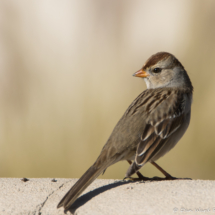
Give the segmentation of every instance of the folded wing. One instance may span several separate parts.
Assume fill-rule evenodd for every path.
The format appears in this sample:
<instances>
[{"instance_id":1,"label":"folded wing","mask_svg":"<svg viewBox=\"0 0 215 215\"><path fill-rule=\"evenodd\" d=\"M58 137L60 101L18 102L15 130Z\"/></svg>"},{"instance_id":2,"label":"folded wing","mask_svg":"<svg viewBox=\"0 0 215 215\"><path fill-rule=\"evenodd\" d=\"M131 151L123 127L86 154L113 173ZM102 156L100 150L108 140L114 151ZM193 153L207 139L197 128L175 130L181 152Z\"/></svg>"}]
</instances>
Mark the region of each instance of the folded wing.
<instances>
[{"instance_id":1,"label":"folded wing","mask_svg":"<svg viewBox=\"0 0 215 215\"><path fill-rule=\"evenodd\" d=\"M153 158L162 148L166 142L169 136L178 130L181 125L183 121L185 108L184 93L177 91L166 91L161 94L158 90L157 94L153 94L154 100L149 104L149 107L144 108L149 110L149 114L146 118L145 125L140 141L137 148L135 160L126 173L126 177L130 176L140 169L145 163L153 159ZM165 98L159 100L159 96L160 97Z\"/></svg>"}]
</instances>

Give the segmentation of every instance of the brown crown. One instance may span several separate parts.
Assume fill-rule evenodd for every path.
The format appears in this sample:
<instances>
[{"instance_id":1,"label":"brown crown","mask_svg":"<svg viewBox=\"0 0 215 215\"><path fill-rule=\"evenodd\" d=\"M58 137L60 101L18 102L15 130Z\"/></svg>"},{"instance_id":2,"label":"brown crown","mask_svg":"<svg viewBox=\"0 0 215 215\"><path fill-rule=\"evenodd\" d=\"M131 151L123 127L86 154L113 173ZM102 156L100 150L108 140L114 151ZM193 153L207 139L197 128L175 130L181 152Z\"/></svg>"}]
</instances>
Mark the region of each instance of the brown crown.
<instances>
[{"instance_id":1,"label":"brown crown","mask_svg":"<svg viewBox=\"0 0 215 215\"><path fill-rule=\"evenodd\" d=\"M162 61L168 58L169 57L173 58L173 65L176 66L181 66L183 68L182 64L171 54L166 52L159 52L153 55L148 59L143 67L143 69L145 69L150 67L158 63L158 62L162 60Z\"/></svg>"}]
</instances>

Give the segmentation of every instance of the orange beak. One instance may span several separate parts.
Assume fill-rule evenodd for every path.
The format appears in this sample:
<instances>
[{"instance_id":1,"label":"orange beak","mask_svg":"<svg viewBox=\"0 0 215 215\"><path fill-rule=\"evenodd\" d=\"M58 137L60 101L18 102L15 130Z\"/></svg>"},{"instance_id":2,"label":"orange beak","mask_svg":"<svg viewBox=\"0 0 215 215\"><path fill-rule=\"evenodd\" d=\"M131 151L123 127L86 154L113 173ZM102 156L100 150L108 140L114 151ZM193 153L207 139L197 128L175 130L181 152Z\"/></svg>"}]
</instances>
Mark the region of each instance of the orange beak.
<instances>
[{"instance_id":1,"label":"orange beak","mask_svg":"<svg viewBox=\"0 0 215 215\"><path fill-rule=\"evenodd\" d=\"M133 76L138 77L145 78L150 75L148 74L147 74L145 70L141 69L140 70L134 73Z\"/></svg>"}]
</instances>

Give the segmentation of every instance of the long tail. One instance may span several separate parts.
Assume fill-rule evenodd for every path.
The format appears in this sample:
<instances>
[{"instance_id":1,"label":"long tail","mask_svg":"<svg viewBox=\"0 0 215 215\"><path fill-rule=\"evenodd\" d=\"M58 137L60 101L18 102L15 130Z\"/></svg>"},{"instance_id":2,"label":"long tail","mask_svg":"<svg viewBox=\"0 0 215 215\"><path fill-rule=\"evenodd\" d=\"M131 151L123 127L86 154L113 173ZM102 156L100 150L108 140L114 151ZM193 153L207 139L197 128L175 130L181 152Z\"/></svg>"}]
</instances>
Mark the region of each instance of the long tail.
<instances>
[{"instance_id":1,"label":"long tail","mask_svg":"<svg viewBox=\"0 0 215 215\"><path fill-rule=\"evenodd\" d=\"M94 167L96 166L91 166L84 174L75 184L66 194L59 203L57 207L58 208L62 207L62 206L66 209L64 210L68 210L70 207L84 190L103 172L105 170L106 166L98 168Z\"/></svg>"}]
</instances>

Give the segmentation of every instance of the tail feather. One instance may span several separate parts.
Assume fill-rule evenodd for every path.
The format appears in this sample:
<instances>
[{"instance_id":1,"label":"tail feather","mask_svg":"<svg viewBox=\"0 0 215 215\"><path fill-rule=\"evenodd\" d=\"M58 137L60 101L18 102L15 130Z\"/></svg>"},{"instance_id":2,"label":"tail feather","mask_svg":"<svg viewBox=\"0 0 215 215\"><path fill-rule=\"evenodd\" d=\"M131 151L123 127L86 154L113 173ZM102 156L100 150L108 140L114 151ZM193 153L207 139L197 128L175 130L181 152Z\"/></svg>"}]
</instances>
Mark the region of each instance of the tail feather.
<instances>
[{"instance_id":1,"label":"tail feather","mask_svg":"<svg viewBox=\"0 0 215 215\"><path fill-rule=\"evenodd\" d=\"M62 207L62 206L66 209L64 210L68 210L70 207L84 190L103 172L106 167L102 168L97 168L93 166L91 166L84 174L75 184L66 194L59 203L57 207L58 208Z\"/></svg>"}]
</instances>

